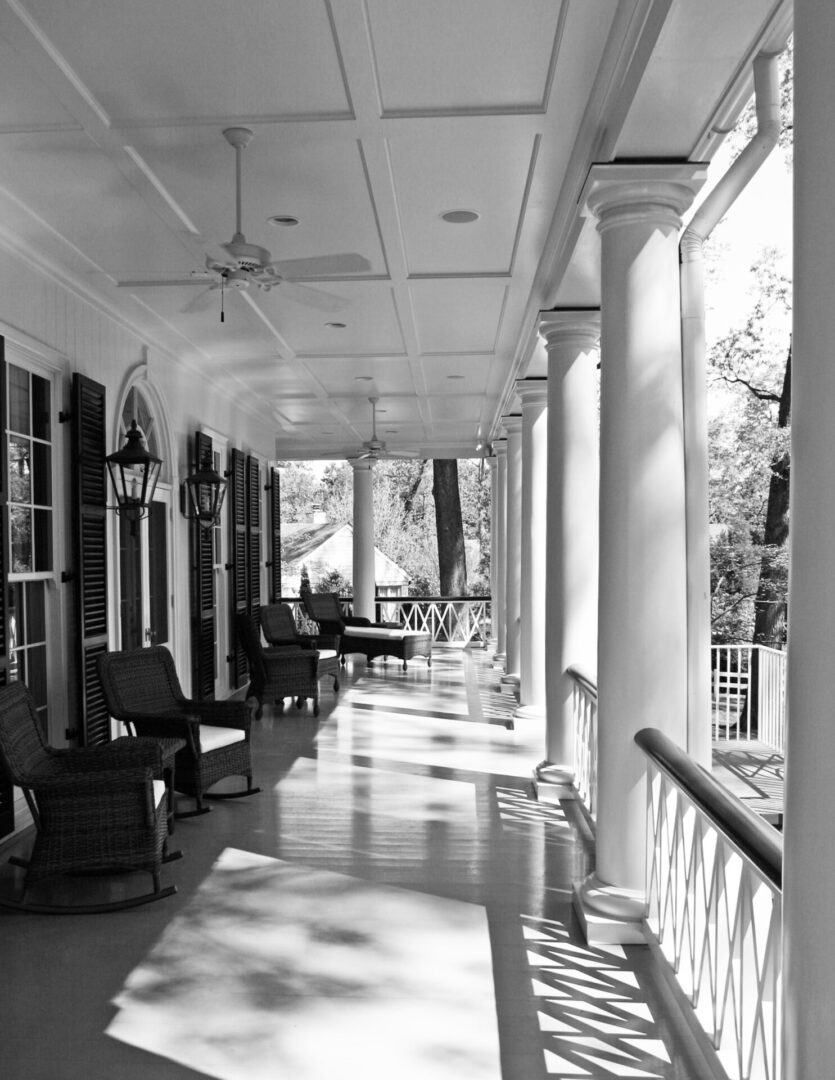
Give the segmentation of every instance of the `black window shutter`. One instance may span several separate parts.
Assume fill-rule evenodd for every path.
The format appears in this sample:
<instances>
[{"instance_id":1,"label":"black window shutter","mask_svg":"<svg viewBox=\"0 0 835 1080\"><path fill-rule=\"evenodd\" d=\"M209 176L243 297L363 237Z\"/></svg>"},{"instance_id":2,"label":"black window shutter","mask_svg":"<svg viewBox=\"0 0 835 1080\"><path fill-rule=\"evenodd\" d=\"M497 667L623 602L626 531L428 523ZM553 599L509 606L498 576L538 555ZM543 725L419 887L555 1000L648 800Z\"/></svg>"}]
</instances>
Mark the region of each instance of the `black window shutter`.
<instances>
[{"instance_id":1,"label":"black window shutter","mask_svg":"<svg viewBox=\"0 0 835 1080\"><path fill-rule=\"evenodd\" d=\"M231 573L230 606L231 625L230 630L230 685L234 688L241 687L246 679L247 667L245 654L238 640L236 617L239 613L247 613L249 609L248 592L247 481L246 456L240 451L233 448L230 454L230 477L228 495L229 501Z\"/></svg>"},{"instance_id":2,"label":"black window shutter","mask_svg":"<svg viewBox=\"0 0 835 1080\"><path fill-rule=\"evenodd\" d=\"M72 459L75 610L78 683L77 714L80 727L78 738L83 746L101 745L110 741L110 719L106 708L96 667L98 656L107 651L107 620L108 590L106 531L107 497L105 460L106 452L105 386L77 373L73 377L72 406L73 447Z\"/></svg>"},{"instance_id":3,"label":"black window shutter","mask_svg":"<svg viewBox=\"0 0 835 1080\"><path fill-rule=\"evenodd\" d=\"M281 576L281 528L280 505L280 470L273 466L270 471L269 497L270 507L270 560L269 565L270 599L272 603L280 602L282 593Z\"/></svg>"},{"instance_id":4,"label":"black window shutter","mask_svg":"<svg viewBox=\"0 0 835 1080\"><path fill-rule=\"evenodd\" d=\"M7 544L8 528L7 501L7 439L6 434L7 412L6 373L4 354L4 340L0 335L0 416L2 420L0 427L0 686L8 683L8 650L9 646L7 588L8 548ZM0 777L0 836L6 836L14 830L14 816L13 785L4 777Z\"/></svg>"},{"instance_id":5,"label":"black window shutter","mask_svg":"<svg viewBox=\"0 0 835 1080\"><path fill-rule=\"evenodd\" d=\"M261 473L259 460L251 456L247 456L247 536L248 558L248 584L247 611L260 621L261 595L261 550L262 532Z\"/></svg>"},{"instance_id":6,"label":"black window shutter","mask_svg":"<svg viewBox=\"0 0 835 1080\"><path fill-rule=\"evenodd\" d=\"M192 571L191 580L191 615L192 685L194 696L202 700L210 700L214 697L216 628L213 542L214 530L201 526L198 521L192 521L190 538ZM195 436L194 466L199 469L207 460L211 462L213 446L211 437L198 431Z\"/></svg>"}]
</instances>

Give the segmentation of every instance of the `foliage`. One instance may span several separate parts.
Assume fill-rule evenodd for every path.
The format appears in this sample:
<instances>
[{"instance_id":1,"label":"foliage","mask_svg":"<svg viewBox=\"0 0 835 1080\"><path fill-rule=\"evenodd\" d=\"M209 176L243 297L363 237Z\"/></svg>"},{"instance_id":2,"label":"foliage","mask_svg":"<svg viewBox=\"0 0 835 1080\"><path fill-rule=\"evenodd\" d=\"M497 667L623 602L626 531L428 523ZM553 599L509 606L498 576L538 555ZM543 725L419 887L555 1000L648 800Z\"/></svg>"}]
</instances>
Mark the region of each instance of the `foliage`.
<instances>
[{"instance_id":1,"label":"foliage","mask_svg":"<svg viewBox=\"0 0 835 1080\"><path fill-rule=\"evenodd\" d=\"M753 641L755 600L762 579L769 579L777 603L784 603L787 585L787 553L766 535L766 514L773 471L787 458L789 446L785 376L789 352L790 283L776 268L776 252L767 248L752 269L757 285L754 302L746 318L715 343L709 353L711 389L720 402L710 428L710 521L722 527L721 537L711 545L711 583L713 642Z\"/></svg>"},{"instance_id":2,"label":"foliage","mask_svg":"<svg viewBox=\"0 0 835 1080\"><path fill-rule=\"evenodd\" d=\"M407 459L384 459L374 464L372 486L375 526L375 545L405 571L411 579L411 595L438 595L439 579L434 501L432 493L432 470L427 460ZM319 480L308 464L287 462L281 471L282 520L312 520L314 505L320 506L326 521L336 524L351 522L353 517L353 470L349 462L334 462L325 467ZM475 550L474 566L468 565L468 592L479 595L489 592L490 524L490 475L479 459L460 459L458 465L464 535L468 551Z\"/></svg>"}]
</instances>

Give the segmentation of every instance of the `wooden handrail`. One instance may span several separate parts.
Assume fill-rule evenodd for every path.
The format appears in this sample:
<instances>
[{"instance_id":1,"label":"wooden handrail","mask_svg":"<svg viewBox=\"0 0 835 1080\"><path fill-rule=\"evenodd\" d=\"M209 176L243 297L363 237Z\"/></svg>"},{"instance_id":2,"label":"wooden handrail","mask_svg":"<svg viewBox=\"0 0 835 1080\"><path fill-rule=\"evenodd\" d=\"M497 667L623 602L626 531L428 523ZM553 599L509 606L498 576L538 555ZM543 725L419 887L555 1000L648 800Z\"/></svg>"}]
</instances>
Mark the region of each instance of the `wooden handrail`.
<instances>
[{"instance_id":1,"label":"wooden handrail","mask_svg":"<svg viewBox=\"0 0 835 1080\"><path fill-rule=\"evenodd\" d=\"M636 733L634 741L659 769L671 777L691 802L709 818L743 856L751 862L775 888L782 889L782 865L783 857L782 838L777 831L737 798L731 794L706 770L695 762L668 737L656 729L644 728Z\"/></svg>"}]
</instances>

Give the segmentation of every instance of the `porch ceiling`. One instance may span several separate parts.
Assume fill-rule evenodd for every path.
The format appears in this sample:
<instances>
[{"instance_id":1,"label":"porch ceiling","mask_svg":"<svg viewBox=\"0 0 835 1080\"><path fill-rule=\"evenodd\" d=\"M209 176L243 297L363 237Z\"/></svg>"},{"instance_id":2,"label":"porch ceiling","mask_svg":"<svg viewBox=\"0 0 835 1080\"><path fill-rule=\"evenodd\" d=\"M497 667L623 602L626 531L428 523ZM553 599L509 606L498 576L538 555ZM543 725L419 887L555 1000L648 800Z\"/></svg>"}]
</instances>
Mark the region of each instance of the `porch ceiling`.
<instances>
[{"instance_id":1,"label":"porch ceiling","mask_svg":"<svg viewBox=\"0 0 835 1080\"><path fill-rule=\"evenodd\" d=\"M370 434L369 394L380 395L380 425L390 450L465 456L494 434L498 417L512 405L512 382L537 363L535 317L539 308L597 303L598 249L595 232L583 220L576 200L591 162L636 157L708 159L750 90L750 58L760 50L782 45L789 24L784 0L419 0L141 0L0 0L0 246L108 305L151 343L200 367L219 389L275 422L278 457L349 456ZM347 301L337 314L297 303L281 291L226 293L223 324L217 291L202 310L188 310L201 285L128 285L160 279L187 279L235 232L234 155L221 130L240 123L255 135L243 158L243 232L281 260L355 251L368 260L368 270L303 279ZM461 208L479 213L473 224L447 224L440 214ZM298 218L293 228L268 223L275 214Z\"/></svg>"}]
</instances>

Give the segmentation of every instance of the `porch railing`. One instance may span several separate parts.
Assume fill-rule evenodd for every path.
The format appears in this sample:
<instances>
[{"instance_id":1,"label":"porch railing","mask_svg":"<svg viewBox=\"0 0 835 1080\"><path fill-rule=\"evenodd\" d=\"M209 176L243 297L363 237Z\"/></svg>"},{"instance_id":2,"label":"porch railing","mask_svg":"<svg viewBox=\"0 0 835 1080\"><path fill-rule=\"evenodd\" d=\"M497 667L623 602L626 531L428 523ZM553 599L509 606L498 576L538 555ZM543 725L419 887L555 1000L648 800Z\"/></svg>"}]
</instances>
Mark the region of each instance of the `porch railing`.
<instances>
[{"instance_id":1,"label":"porch railing","mask_svg":"<svg viewBox=\"0 0 835 1080\"><path fill-rule=\"evenodd\" d=\"M781 1080L781 958L782 840L778 833L698 766L663 733L646 728L634 738L648 758L647 842L647 925L693 1009L695 1017L712 1042L721 1063L731 1080Z\"/></svg>"},{"instance_id":2,"label":"porch railing","mask_svg":"<svg viewBox=\"0 0 835 1080\"><path fill-rule=\"evenodd\" d=\"M751 644L711 646L711 679L712 731L714 740L731 741L758 739L779 752L784 749L786 704L786 653L772 648Z\"/></svg>"},{"instance_id":3,"label":"porch railing","mask_svg":"<svg viewBox=\"0 0 835 1080\"><path fill-rule=\"evenodd\" d=\"M572 700L572 709L574 729L574 768L575 776L574 785L579 796L592 817L596 816L597 788L597 688L594 681L577 668L571 666L566 673L573 679Z\"/></svg>"},{"instance_id":4,"label":"porch railing","mask_svg":"<svg viewBox=\"0 0 835 1080\"><path fill-rule=\"evenodd\" d=\"M458 647L470 645L486 645L490 636L491 600L490 596L468 597L427 597L395 596L375 599L375 620L402 623L407 629L431 633L435 643ZM300 625L307 625L300 599L296 597L281 598L292 607ZM342 598L341 602L346 614L351 612L351 599Z\"/></svg>"}]
</instances>

